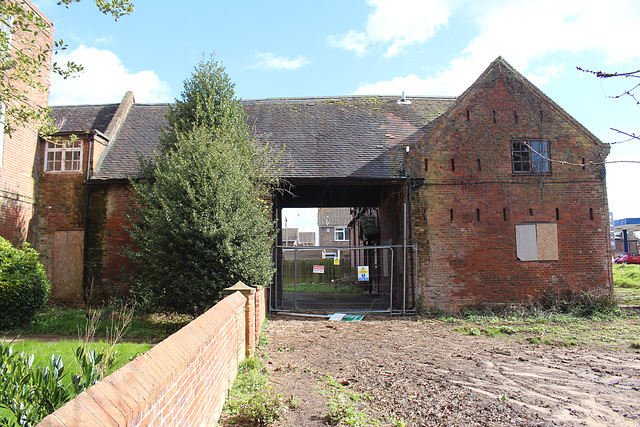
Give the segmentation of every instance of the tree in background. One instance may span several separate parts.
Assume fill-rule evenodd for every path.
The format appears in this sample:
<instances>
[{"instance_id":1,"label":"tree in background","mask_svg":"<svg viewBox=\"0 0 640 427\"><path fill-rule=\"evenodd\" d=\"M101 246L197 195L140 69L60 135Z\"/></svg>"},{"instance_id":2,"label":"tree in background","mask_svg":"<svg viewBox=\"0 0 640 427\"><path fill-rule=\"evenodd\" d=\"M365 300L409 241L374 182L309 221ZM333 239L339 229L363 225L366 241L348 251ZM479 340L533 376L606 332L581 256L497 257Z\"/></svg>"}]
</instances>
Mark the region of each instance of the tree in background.
<instances>
[{"instance_id":1,"label":"tree in background","mask_svg":"<svg viewBox=\"0 0 640 427\"><path fill-rule=\"evenodd\" d=\"M259 146L247 127L243 110L234 95L234 87L223 67L212 59L200 63L186 82L181 97L171 108L167 116L169 127L162 135L155 163L142 160L141 167L146 178L132 183L135 191L135 202L129 232L134 244L128 253L135 270L132 293L154 308L186 313L201 312L220 300L222 290L240 280L249 285L269 285L273 272L270 253L273 240L274 225L270 218L270 207L266 199L274 179L266 146Z\"/></svg>"},{"instance_id":2,"label":"tree in background","mask_svg":"<svg viewBox=\"0 0 640 427\"><path fill-rule=\"evenodd\" d=\"M30 94L24 89L44 93L49 89L39 79L40 75L50 71L67 78L74 75L82 70L82 66L71 62L63 65L50 62L50 52L62 51L67 48L62 40L55 41L54 46L45 45L41 46L36 43L35 38L39 32L51 31L49 23L21 0L0 1L0 103L4 111L4 131L10 133L18 126L31 125L44 126L43 134L54 132L53 125L49 118L49 108L37 106L30 102ZM132 12L134 7L130 0L94 0L96 5L101 12L117 19ZM67 6L81 0L59 0L58 4ZM15 46L28 46L20 49Z\"/></svg>"}]
</instances>

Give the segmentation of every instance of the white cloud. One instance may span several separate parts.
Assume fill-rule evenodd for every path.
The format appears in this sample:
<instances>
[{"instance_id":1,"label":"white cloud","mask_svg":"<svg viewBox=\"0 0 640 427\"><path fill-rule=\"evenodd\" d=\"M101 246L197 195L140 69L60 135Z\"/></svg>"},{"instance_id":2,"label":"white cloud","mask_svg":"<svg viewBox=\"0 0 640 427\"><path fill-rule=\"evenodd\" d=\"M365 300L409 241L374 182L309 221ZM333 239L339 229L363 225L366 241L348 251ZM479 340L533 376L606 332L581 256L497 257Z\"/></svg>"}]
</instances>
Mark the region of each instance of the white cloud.
<instances>
[{"instance_id":1,"label":"white cloud","mask_svg":"<svg viewBox=\"0 0 640 427\"><path fill-rule=\"evenodd\" d=\"M293 59L281 56L277 56L272 53L258 53L259 62L249 67L249 68L272 69L286 69L288 70L297 69L305 65L309 64L309 60L302 56L298 56L297 58Z\"/></svg>"},{"instance_id":2,"label":"white cloud","mask_svg":"<svg viewBox=\"0 0 640 427\"><path fill-rule=\"evenodd\" d=\"M364 55L367 51L367 35L351 29L345 36L338 36L332 35L327 38L327 41L330 46L341 48L345 50L354 51L355 54L359 56Z\"/></svg>"},{"instance_id":3,"label":"white cloud","mask_svg":"<svg viewBox=\"0 0 640 427\"><path fill-rule=\"evenodd\" d=\"M114 103L119 102L127 91L133 91L137 102L149 103L166 102L173 101L169 94L170 90L168 83L162 81L154 71L146 70L133 73L125 67L121 60L111 51L81 46L74 50L55 57L55 61L61 64L72 61L83 65L84 71L77 77L65 80L53 73L52 77L49 104L54 105L68 105Z\"/></svg>"},{"instance_id":4,"label":"white cloud","mask_svg":"<svg viewBox=\"0 0 640 427\"><path fill-rule=\"evenodd\" d=\"M407 46L417 43L423 43L434 35L439 28L447 25L451 12L459 1L445 0L367 0L368 5L374 9L368 17L365 34L352 29L344 35L333 35L328 37L327 42L332 46L354 51L358 56L366 53L371 45L381 45L386 47L385 57L390 57L402 53Z\"/></svg>"},{"instance_id":5,"label":"white cloud","mask_svg":"<svg viewBox=\"0 0 640 427\"><path fill-rule=\"evenodd\" d=\"M640 3L633 0L617 0L614 7L595 0L558 0L526 1L496 0L489 2L477 2L466 0L458 10L472 16L479 33L444 70L431 77L404 76L385 81L364 84L356 90L356 94L375 93L400 93L403 89L409 95L424 95L459 94L466 89L481 72L498 56L502 56L537 85L542 86L552 78L560 76L567 67L563 66L561 56L546 57L548 64L544 68L530 69L531 63L550 54L575 53L596 53L605 57L608 64L614 67L630 63L640 58L640 52L636 45L636 24L640 19ZM386 10L386 0L370 0L372 5L382 4L369 19L367 27L368 40L373 40L371 34L377 34L379 40L392 40L388 55L413 43L423 42L450 19L456 19L452 8L440 7L426 28L402 35L390 25L387 31L372 31L371 21L378 11Z\"/></svg>"}]
</instances>

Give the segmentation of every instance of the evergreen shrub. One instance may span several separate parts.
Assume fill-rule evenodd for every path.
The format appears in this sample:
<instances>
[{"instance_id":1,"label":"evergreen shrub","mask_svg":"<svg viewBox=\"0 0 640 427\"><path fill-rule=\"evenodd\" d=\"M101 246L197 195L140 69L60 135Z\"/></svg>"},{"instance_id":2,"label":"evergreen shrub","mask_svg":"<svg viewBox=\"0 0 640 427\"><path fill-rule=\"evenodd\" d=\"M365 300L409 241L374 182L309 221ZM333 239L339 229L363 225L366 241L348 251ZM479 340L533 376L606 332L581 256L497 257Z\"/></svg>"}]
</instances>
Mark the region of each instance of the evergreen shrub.
<instances>
[{"instance_id":1,"label":"evergreen shrub","mask_svg":"<svg viewBox=\"0 0 640 427\"><path fill-rule=\"evenodd\" d=\"M50 285L43 267L38 260L39 254L27 245L22 249L14 248L8 240L0 237L0 330L6 330L26 323L32 320L35 314L44 307L48 300L50 289Z\"/></svg>"}]
</instances>

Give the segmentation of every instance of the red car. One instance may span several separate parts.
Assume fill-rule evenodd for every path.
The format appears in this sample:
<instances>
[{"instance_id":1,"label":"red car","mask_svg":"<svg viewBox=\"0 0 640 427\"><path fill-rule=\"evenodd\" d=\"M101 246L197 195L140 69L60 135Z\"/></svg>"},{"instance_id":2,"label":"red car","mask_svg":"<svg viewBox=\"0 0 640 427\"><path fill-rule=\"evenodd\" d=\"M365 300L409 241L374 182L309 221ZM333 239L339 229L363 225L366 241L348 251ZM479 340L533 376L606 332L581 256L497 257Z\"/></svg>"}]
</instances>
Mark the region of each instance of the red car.
<instances>
[{"instance_id":1,"label":"red car","mask_svg":"<svg viewBox=\"0 0 640 427\"><path fill-rule=\"evenodd\" d=\"M636 253L623 253L617 257L614 261L614 263L619 264L640 264L640 254Z\"/></svg>"}]
</instances>

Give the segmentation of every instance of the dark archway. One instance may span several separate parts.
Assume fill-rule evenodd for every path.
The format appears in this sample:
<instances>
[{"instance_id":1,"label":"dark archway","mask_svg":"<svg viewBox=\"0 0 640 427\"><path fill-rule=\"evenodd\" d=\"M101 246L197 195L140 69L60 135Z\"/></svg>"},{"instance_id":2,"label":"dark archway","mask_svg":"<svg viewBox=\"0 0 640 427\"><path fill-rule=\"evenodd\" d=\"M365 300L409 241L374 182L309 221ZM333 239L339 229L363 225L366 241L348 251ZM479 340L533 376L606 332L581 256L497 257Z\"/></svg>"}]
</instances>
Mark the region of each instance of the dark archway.
<instances>
[{"instance_id":1,"label":"dark archway","mask_svg":"<svg viewBox=\"0 0 640 427\"><path fill-rule=\"evenodd\" d=\"M307 179L290 181L291 187L288 191L277 194L273 204L273 214L277 221L279 230L273 256L276 273L271 293L270 307L272 311L384 312L403 311L415 307L414 288L415 250L410 241L410 216L406 211L408 182L406 178L383 180ZM334 247L321 241L325 230L320 221L317 230L320 238L315 246L294 246L290 237L284 238L283 231L287 226L283 224L282 211L286 208L349 208L348 245ZM378 231L371 233L363 224L372 218ZM357 277L358 268L366 267L366 279ZM311 274L311 268L317 269L316 274Z\"/></svg>"}]
</instances>

